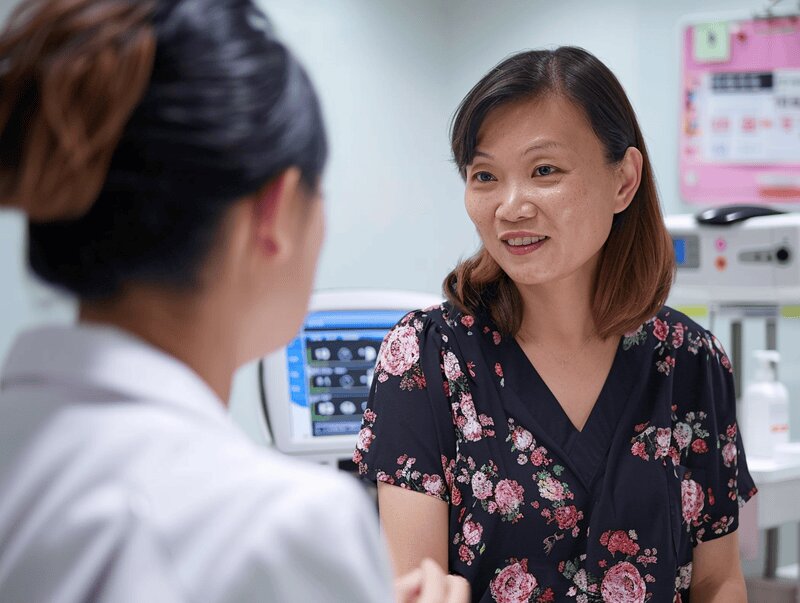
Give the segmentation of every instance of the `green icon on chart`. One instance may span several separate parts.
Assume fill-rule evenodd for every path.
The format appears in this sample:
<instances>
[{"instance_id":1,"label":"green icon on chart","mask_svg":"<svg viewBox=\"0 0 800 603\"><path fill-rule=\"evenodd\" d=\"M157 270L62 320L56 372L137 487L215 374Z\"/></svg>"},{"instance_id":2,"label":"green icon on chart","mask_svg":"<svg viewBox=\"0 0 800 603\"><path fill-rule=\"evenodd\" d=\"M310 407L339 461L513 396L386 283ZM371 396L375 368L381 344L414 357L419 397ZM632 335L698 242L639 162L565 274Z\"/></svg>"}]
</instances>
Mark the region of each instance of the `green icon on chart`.
<instances>
[{"instance_id":1,"label":"green icon on chart","mask_svg":"<svg viewBox=\"0 0 800 603\"><path fill-rule=\"evenodd\" d=\"M729 26L728 22L718 22L695 25L693 32L693 39L694 59L699 62L722 62L730 60L730 39Z\"/></svg>"}]
</instances>

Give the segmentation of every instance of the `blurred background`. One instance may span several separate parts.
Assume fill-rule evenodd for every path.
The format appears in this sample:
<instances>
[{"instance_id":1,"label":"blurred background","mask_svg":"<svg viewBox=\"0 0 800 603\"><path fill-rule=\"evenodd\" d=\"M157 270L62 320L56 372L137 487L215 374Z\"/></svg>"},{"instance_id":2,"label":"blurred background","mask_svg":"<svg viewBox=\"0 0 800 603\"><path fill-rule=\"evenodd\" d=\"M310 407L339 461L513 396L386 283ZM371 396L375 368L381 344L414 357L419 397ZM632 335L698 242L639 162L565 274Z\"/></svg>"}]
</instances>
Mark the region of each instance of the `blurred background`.
<instances>
[{"instance_id":1,"label":"blurred background","mask_svg":"<svg viewBox=\"0 0 800 603\"><path fill-rule=\"evenodd\" d=\"M457 261L475 251L478 239L463 209L463 185L449 157L448 126L459 101L484 73L503 58L522 49L575 45L584 47L605 62L622 82L637 112L649 149L665 214L697 213L703 207L684 203L679 194L679 131L681 103L681 27L687 18L697 19L698 5L714 21L732 13L746 18L765 6L752 0L615 0L562 0L558 2L527 0L259 0L279 32L307 67L320 93L333 151L324 182L328 228L316 282L317 288L398 288L439 294L442 279ZM0 210L0 357L4 356L16 333L26 326L43 322L71 320L75 304L33 281L26 269L23 219L14 212ZM783 318L779 320L777 346L784 358L780 376L790 391L792 440L800 440L800 319ZM781 527L780 566L797 563L796 525ZM253 394L253 366L243 368L234 392L233 413ZM764 346L760 325L743 321L744 351ZM749 574L760 573L764 559L759 555L744 565ZM0 21L4 20L17 2L0 0ZM727 347L729 330L722 320L716 330Z\"/></svg>"}]
</instances>

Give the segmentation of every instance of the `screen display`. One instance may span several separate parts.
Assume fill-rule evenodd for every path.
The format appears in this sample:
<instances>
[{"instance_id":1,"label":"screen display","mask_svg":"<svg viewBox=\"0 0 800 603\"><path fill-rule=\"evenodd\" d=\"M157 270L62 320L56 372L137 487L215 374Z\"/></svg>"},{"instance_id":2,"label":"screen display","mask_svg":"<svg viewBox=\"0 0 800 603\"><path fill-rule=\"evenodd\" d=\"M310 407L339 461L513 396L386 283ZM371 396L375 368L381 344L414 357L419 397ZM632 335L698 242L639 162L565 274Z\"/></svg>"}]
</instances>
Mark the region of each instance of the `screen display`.
<instances>
[{"instance_id":1,"label":"screen display","mask_svg":"<svg viewBox=\"0 0 800 603\"><path fill-rule=\"evenodd\" d=\"M673 238L674 249L676 262L678 266L683 266L686 262L686 240L681 238Z\"/></svg>"},{"instance_id":2,"label":"screen display","mask_svg":"<svg viewBox=\"0 0 800 603\"><path fill-rule=\"evenodd\" d=\"M348 310L312 312L306 318L302 331L287 347L289 384L292 404L308 408L312 436L319 436L356 434L360 431L362 414L366 407L375 365L382 340L390 329L405 315L405 311L388 311Z\"/></svg>"}]
</instances>

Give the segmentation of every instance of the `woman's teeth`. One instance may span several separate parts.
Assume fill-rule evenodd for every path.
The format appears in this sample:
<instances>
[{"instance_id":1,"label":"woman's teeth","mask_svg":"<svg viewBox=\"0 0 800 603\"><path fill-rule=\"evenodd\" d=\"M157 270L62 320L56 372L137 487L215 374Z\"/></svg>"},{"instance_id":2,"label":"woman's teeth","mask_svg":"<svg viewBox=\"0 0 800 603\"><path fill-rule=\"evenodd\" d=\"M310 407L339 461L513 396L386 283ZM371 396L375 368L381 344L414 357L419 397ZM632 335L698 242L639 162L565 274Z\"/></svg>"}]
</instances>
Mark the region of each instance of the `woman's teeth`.
<instances>
[{"instance_id":1,"label":"woman's teeth","mask_svg":"<svg viewBox=\"0 0 800 603\"><path fill-rule=\"evenodd\" d=\"M530 245L538 242L543 240L547 238L546 236L542 236L538 237L529 237L515 238L507 240L507 243L512 246L521 246Z\"/></svg>"}]
</instances>

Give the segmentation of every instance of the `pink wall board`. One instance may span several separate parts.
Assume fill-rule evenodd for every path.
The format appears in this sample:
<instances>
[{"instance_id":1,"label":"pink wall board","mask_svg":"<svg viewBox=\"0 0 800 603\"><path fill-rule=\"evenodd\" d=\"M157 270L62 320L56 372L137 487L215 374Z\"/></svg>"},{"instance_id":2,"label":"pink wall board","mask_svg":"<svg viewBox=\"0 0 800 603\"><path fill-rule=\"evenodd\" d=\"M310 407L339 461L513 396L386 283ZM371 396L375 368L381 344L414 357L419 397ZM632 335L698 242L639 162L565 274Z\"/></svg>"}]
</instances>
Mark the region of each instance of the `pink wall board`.
<instances>
[{"instance_id":1,"label":"pink wall board","mask_svg":"<svg viewBox=\"0 0 800 603\"><path fill-rule=\"evenodd\" d=\"M686 202L707 205L735 203L760 203L800 208L800 17L783 17L766 20L721 21L687 25L682 32L681 116L679 150L680 194Z\"/></svg>"}]
</instances>

